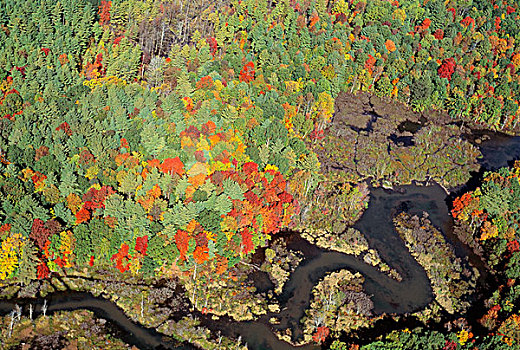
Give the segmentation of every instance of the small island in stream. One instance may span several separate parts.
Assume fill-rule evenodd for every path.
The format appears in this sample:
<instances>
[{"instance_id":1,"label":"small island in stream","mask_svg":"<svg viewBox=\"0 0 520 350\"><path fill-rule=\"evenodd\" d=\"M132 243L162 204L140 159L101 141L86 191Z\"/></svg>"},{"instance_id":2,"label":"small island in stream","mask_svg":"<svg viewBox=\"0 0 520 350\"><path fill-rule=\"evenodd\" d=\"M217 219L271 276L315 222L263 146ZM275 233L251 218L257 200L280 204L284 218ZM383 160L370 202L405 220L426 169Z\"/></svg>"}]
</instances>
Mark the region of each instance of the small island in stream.
<instances>
[{"instance_id":1,"label":"small island in stream","mask_svg":"<svg viewBox=\"0 0 520 350\"><path fill-rule=\"evenodd\" d=\"M124 349L281 350L289 349L376 350L520 350L520 4L513 0L225 0L216 2L175 0L0 0L0 350Z\"/></svg>"}]
</instances>

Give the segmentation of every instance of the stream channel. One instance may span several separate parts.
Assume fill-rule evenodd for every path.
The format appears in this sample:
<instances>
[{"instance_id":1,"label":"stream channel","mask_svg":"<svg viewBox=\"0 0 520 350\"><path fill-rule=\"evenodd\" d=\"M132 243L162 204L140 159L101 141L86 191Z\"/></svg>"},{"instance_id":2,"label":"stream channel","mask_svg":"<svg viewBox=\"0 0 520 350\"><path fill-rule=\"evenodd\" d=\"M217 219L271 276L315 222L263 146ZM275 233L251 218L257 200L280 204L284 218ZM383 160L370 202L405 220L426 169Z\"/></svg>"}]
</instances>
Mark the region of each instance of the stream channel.
<instances>
[{"instance_id":1,"label":"stream channel","mask_svg":"<svg viewBox=\"0 0 520 350\"><path fill-rule=\"evenodd\" d=\"M374 302L374 314L390 313L401 314L417 311L429 304L433 297L430 282L423 268L415 261L393 228L392 217L401 211L422 215L423 211L427 212L433 225L440 229L453 245L458 256L467 257L479 270L483 269L478 257L468 248L457 240L452 233L452 221L447 204L447 193L437 184L427 186L413 185L399 186L392 191L379 188L371 188L369 207L354 226L365 235L371 248L377 250L384 261L399 272L403 279L399 282L382 273L377 269L354 256L322 249L312 245L295 233L288 233L288 248L301 251L305 258L290 276L279 299L281 312L264 315L256 321L236 322L225 316L216 321L198 312L193 314L202 319L202 325L215 332L221 331L224 336L241 337L242 342L247 342L250 349L271 349L275 350L296 349L291 345L278 339L271 331L271 327L280 330L290 328L294 339L301 338L302 332L299 322L310 303L312 289L326 274L343 269L360 272L365 278L364 289ZM153 330L136 324L126 317L123 311L110 301L85 292L68 291L53 293L45 297L48 303L48 313L64 310L87 309L93 311L97 317L106 319L121 339L142 349L190 349L189 345L183 346ZM492 170L509 165L516 159L520 159L520 137L514 137L488 132L484 133L490 138L478 145L483 155L480 163L483 169L468 182L468 186L478 181L484 170ZM21 305L26 314L29 304L36 305L35 316L40 313L44 298L32 299L20 299L0 300L0 314L6 315L13 310L15 304ZM276 316L281 322L276 325L270 325L268 319ZM316 345L308 345L297 349L318 349Z\"/></svg>"}]
</instances>

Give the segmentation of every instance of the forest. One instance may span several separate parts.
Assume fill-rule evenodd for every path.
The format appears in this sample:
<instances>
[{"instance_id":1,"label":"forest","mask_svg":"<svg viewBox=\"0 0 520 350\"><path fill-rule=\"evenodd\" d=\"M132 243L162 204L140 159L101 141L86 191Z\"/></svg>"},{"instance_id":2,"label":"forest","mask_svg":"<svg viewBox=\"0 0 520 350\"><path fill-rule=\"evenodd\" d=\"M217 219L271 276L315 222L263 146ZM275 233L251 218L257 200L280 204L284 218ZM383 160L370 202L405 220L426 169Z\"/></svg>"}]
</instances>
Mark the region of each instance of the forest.
<instances>
[{"instance_id":1,"label":"forest","mask_svg":"<svg viewBox=\"0 0 520 350\"><path fill-rule=\"evenodd\" d=\"M475 131L517 136L520 98L520 8L514 0L480 0L229 0L216 2L172 0L15 0L0 2L0 282L2 298L44 297L60 290L84 291L113 301L135 322L189 346L205 349L249 347L236 335L215 330L215 322L254 320L268 324L275 337L287 344L339 349L506 349L520 347L520 247L518 229L520 217L520 163L480 172L481 145L468 135ZM392 218L398 236L430 280L435 300L425 308L404 314L403 319L414 320L414 328L401 327L398 314L379 316L363 286L366 277L346 268L329 273L309 291L308 308L296 327L283 329L280 314L292 274L310 259L291 246L293 234L319 249L354 256L395 281L406 278L406 271L395 264L354 226L370 204L371 190L417 184L437 183L447 191L454 235L485 267L476 267L456 254L449 237L426 216L401 213ZM2 315L0 329L6 349L16 349L23 341L37 346L44 340L63 347L74 341L59 333L59 322L71 328L100 323L89 311L59 312L33 323L33 319ZM73 346L90 350L113 336L101 327ZM395 323L390 331L367 338L375 324L389 320ZM275 287L263 292L252 276L262 272ZM479 302L482 315L471 314ZM438 326L448 316L449 327Z\"/></svg>"}]
</instances>

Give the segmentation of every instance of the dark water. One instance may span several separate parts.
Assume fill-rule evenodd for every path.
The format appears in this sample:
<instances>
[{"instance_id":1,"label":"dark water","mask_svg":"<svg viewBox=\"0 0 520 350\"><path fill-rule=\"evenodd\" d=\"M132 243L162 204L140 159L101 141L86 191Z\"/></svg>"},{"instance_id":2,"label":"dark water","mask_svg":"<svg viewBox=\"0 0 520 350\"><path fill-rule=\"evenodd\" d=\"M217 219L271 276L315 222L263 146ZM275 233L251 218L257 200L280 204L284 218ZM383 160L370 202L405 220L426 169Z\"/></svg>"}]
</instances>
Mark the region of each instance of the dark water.
<instances>
[{"instance_id":1,"label":"dark water","mask_svg":"<svg viewBox=\"0 0 520 350\"><path fill-rule=\"evenodd\" d=\"M23 307L22 314L27 315L30 303L34 308L34 316L40 315L43 302L46 298L48 307L47 314L51 314L57 311L67 311L80 309L84 309L92 311L99 318L107 319L114 328L115 332L118 337L129 344L135 345L141 349L194 349L190 346L180 345L176 342L163 336L155 330L146 328L131 321L117 305L110 301L102 298L94 297L92 294L84 292L69 291L65 292L55 292L45 298L33 299L26 299L4 300L0 301L0 314L6 315L12 311L17 304Z\"/></svg>"},{"instance_id":2,"label":"dark water","mask_svg":"<svg viewBox=\"0 0 520 350\"><path fill-rule=\"evenodd\" d=\"M414 146L415 144L415 140L414 142L413 136L398 136L395 134L391 134L387 139L391 141L396 145L403 144L403 146L407 147Z\"/></svg>"},{"instance_id":3,"label":"dark water","mask_svg":"<svg viewBox=\"0 0 520 350\"><path fill-rule=\"evenodd\" d=\"M275 287L274 283L271 280L266 272L262 271L255 271L250 274L249 273L249 277L253 282L255 288L257 293L263 293L274 289Z\"/></svg>"},{"instance_id":4,"label":"dark water","mask_svg":"<svg viewBox=\"0 0 520 350\"><path fill-rule=\"evenodd\" d=\"M510 166L516 160L520 160L520 137L518 136L512 137L507 135L487 132L486 135L490 136L490 139L482 143L479 147L483 156L479 162L485 170L495 170L501 167Z\"/></svg>"},{"instance_id":5,"label":"dark water","mask_svg":"<svg viewBox=\"0 0 520 350\"><path fill-rule=\"evenodd\" d=\"M412 133L416 133L418 131L424 126L427 121L427 119L422 116L421 117L419 121L420 122L415 122L408 120L404 121L400 124L398 126L398 131L402 133L403 132L407 131Z\"/></svg>"},{"instance_id":6,"label":"dark water","mask_svg":"<svg viewBox=\"0 0 520 350\"><path fill-rule=\"evenodd\" d=\"M404 279L399 282L382 273L376 268L353 256L318 248L293 233L287 248L303 251L306 258L292 274L287 282L279 299L283 311L277 314L269 314L262 319L266 320L275 315L280 320L280 324L272 328L283 330L289 328L293 335L293 340L300 339L303 333L299 323L309 305L313 287L328 273L346 268L354 272L358 270L365 278L364 289L374 303L374 314L391 313L400 314L412 312L422 309L434 298L429 280L424 270L410 255L402 240L398 236L393 227L392 218L397 209L407 208L409 212L423 213L422 211L435 212L429 217L438 228L446 224L440 219L447 217L447 210L444 200L446 194L440 186L423 187L412 185L400 187L397 191L386 191L382 189L372 189L370 205L355 227L364 233L371 247L379 250L382 258L390 265L398 270ZM265 344L273 337L269 329L259 328L258 323L252 323L240 333L253 349L273 349L292 348L288 346Z\"/></svg>"},{"instance_id":7,"label":"dark water","mask_svg":"<svg viewBox=\"0 0 520 350\"><path fill-rule=\"evenodd\" d=\"M479 269L482 278L486 273L483 262L471 249L459 241L453 234L453 223L447 203L447 193L439 186L434 184L430 186L413 185L398 187L395 192L379 188L371 190L369 207L354 227L358 229L366 236L370 246L378 251L382 259L401 274L403 280L398 282L381 273L375 268L352 256L320 249L295 235L287 247L304 252L305 258L286 283L279 301L283 309L277 314L268 314L257 322L228 323L213 326L217 329L225 329L236 336L240 334L252 349L295 349L290 345L277 339L266 324L269 317L275 316L280 319L280 324L272 328L284 330L290 327L294 339L301 337L301 328L299 322L310 302L312 288L328 273L346 268L355 271L359 271L365 278L364 288L366 293L372 296L375 314L388 313L402 314L419 310L429 304L433 297L431 286L424 269L414 260L393 227L392 216L401 211L421 215L426 211L433 225L439 229L453 245L458 256L467 257L472 264ZM488 133L492 137L479 146L484 157L479 161L484 169L495 170L500 167L509 165L516 159L520 159L520 138ZM318 348L310 345L303 349Z\"/></svg>"},{"instance_id":8,"label":"dark water","mask_svg":"<svg viewBox=\"0 0 520 350\"><path fill-rule=\"evenodd\" d=\"M399 271L403 278L400 283L382 273L376 268L353 256L321 249L300 238L298 234L292 232L288 241L288 248L304 252L305 258L292 274L285 285L279 300L282 310L278 313L270 313L256 322L234 322L225 318L217 322L206 317L204 325L216 331L221 329L225 335L240 337L252 349L293 349L291 345L278 339L272 332L268 323L269 317L278 317L280 324L272 327L283 330L290 327L294 339L299 339L303 333L299 323L309 305L312 289L327 273L346 268L354 272L358 270L365 278L364 288L367 294L372 296L375 314L388 313L404 313L416 311L427 305L432 299L432 291L426 273L409 254L403 242L394 230L391 219L397 208L438 213L431 216L433 222L436 217L445 217L447 209L442 210L445 194L439 186L420 187L411 185L401 187L399 191L372 190L370 205L356 225L366 236L371 246L379 251L384 260ZM52 294L49 300L49 311L81 309L89 309L99 317L106 318L118 326L127 336L124 340L144 349L152 349L160 347L172 348L173 344L163 340L157 332L137 325L131 322L118 307L108 300L94 297L87 293L67 292ZM7 313L13 309L14 302L0 302L0 312ZM20 304L25 304L29 300L15 300ZM265 280L265 289L272 287ZM318 348L310 345L304 349Z\"/></svg>"},{"instance_id":9,"label":"dark water","mask_svg":"<svg viewBox=\"0 0 520 350\"><path fill-rule=\"evenodd\" d=\"M371 190L370 205L355 226L366 236L370 246L378 251L382 259L399 272L404 279L400 282L395 281L372 266L353 256L321 249L300 238L298 234L291 234L288 243L288 248L303 251L305 258L297 269L293 272L285 285L279 300L282 310L278 313L270 313L253 322L236 322L224 317L217 321L199 314L203 325L215 332L220 331L225 335L236 337L241 336L242 342L247 342L250 349L295 349L291 345L278 339L271 331L271 327L282 330L290 328L295 340L302 336L300 322L310 301L312 288L328 273L346 268L355 271L359 271L365 278L364 289L374 302L374 314L389 313L402 314L419 310L425 307L433 298L431 286L424 270L411 256L404 244L395 231L392 222L392 216L401 211L422 215L422 212L427 212L432 223L443 232L454 245L458 256L468 256L470 261L478 267L483 268L479 258L453 236L452 223L446 201L447 195L439 185L425 186L409 185L400 187L395 191L390 191L379 188ZM120 331L122 339L143 349L175 348L175 342L164 338L154 330L137 325L130 321L116 305L102 298L96 298L87 293L73 292L53 293L48 299L49 303L49 312L60 310L88 309L94 312L97 316L111 321ZM484 157L479 161L483 168L492 170L509 165L514 160L520 158L520 137L511 137L492 133L491 139L478 145ZM17 299L13 301L0 301L0 313L6 314L12 310L15 301L19 304L26 305L30 302L42 304L43 300ZM277 317L280 321L280 325L272 326L268 324L269 317ZM265 280L257 282L266 290L272 288L272 284ZM317 346L309 345L301 349L315 349ZM258 274L259 280L266 277Z\"/></svg>"}]
</instances>

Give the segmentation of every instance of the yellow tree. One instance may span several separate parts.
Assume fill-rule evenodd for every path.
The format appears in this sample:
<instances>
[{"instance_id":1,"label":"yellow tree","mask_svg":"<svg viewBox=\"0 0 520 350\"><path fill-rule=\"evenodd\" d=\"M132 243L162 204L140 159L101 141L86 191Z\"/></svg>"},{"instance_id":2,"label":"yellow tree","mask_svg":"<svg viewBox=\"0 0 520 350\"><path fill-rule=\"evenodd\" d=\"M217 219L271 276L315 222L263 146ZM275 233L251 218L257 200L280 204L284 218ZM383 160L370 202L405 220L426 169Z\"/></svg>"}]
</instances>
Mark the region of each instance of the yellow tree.
<instances>
[{"instance_id":1,"label":"yellow tree","mask_svg":"<svg viewBox=\"0 0 520 350\"><path fill-rule=\"evenodd\" d=\"M23 245L22 236L18 233L16 234L9 234L2 242L0 252L0 280L4 280L10 276L16 269L18 265L20 252Z\"/></svg>"},{"instance_id":2,"label":"yellow tree","mask_svg":"<svg viewBox=\"0 0 520 350\"><path fill-rule=\"evenodd\" d=\"M318 100L313 108L313 119L317 122L318 126L317 130L319 131L323 129L327 122L331 119L334 112L334 100L330 94L326 92L321 92L318 97Z\"/></svg>"}]
</instances>

